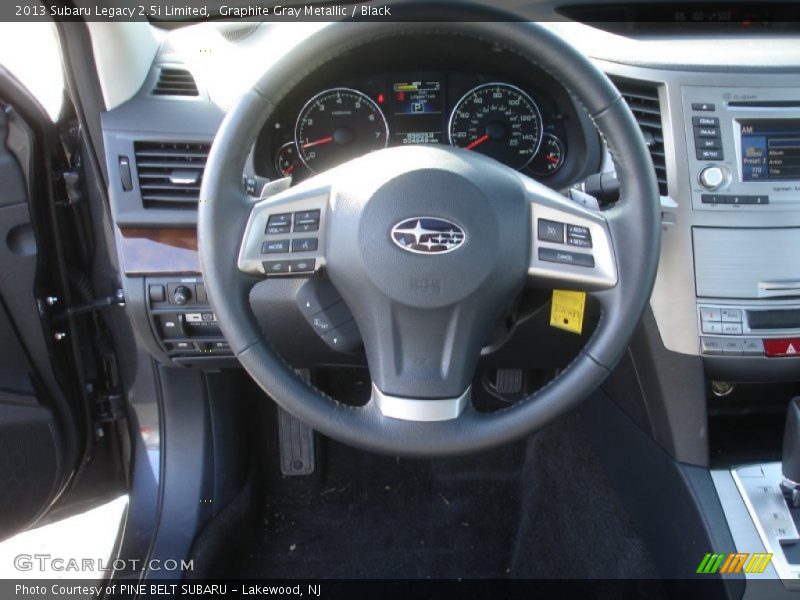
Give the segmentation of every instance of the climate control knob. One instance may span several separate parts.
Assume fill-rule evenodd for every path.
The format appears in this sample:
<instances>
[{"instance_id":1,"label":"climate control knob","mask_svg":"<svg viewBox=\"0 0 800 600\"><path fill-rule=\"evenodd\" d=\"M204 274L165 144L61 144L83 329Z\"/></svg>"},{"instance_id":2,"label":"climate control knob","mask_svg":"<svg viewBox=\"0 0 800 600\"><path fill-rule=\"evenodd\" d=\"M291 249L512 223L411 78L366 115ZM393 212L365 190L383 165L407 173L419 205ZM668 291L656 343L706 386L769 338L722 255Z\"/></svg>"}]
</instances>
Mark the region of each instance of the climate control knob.
<instances>
[{"instance_id":1,"label":"climate control knob","mask_svg":"<svg viewBox=\"0 0 800 600\"><path fill-rule=\"evenodd\" d=\"M699 175L699 182L705 189L714 190L721 186L725 179L725 173L719 166L709 166L702 169Z\"/></svg>"},{"instance_id":2,"label":"climate control knob","mask_svg":"<svg viewBox=\"0 0 800 600\"><path fill-rule=\"evenodd\" d=\"M186 304L190 300L192 296L192 292L188 287L184 286L179 286L175 288L173 295L173 299L175 303L181 305Z\"/></svg>"}]
</instances>

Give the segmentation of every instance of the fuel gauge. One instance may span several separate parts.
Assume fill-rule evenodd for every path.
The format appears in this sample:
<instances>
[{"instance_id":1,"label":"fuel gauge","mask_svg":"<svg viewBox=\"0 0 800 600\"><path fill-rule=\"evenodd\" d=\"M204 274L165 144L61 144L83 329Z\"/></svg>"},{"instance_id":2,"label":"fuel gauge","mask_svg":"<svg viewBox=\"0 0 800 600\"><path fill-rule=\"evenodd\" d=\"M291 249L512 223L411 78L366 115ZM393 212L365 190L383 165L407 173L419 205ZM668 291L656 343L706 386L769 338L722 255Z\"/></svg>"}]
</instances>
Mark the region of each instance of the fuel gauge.
<instances>
[{"instance_id":1,"label":"fuel gauge","mask_svg":"<svg viewBox=\"0 0 800 600\"><path fill-rule=\"evenodd\" d=\"M529 168L535 175L544 177L552 175L558 171L563 164L566 155L564 143L556 136L548 133L544 135L539 152L535 156L530 164Z\"/></svg>"},{"instance_id":2,"label":"fuel gauge","mask_svg":"<svg viewBox=\"0 0 800 600\"><path fill-rule=\"evenodd\" d=\"M274 159L276 171L283 177L287 177L293 174L302 163L298 155L295 143L292 141L281 146L276 153Z\"/></svg>"}]
</instances>

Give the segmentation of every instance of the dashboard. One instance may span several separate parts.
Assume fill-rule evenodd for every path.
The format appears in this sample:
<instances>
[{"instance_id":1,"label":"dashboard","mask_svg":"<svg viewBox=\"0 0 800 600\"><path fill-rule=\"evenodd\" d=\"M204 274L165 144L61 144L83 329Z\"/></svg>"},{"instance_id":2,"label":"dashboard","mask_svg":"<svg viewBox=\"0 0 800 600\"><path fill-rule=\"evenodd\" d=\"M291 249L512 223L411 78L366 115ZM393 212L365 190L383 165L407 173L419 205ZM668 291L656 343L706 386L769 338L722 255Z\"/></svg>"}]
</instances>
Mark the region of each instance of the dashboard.
<instances>
[{"instance_id":1,"label":"dashboard","mask_svg":"<svg viewBox=\"0 0 800 600\"><path fill-rule=\"evenodd\" d=\"M283 103L276 117L264 126L255 148L254 169L257 175L269 178L292 176L295 182L369 152L393 146L425 144L443 144L464 148L490 156L552 187L564 187L576 181L587 167L587 142L579 125L572 104L529 81L496 73L472 73L455 70L395 70L352 77L342 77L319 83L306 93L294 96Z\"/></svg>"},{"instance_id":2,"label":"dashboard","mask_svg":"<svg viewBox=\"0 0 800 600\"><path fill-rule=\"evenodd\" d=\"M636 38L611 34L587 25L554 23L552 27L588 54L615 83L637 119L651 153L661 193L663 228L661 265L650 304L665 348L674 352L702 357L709 371L722 378L732 369L739 378L752 366L752 377L784 377L795 367L788 355L800 333L796 252L800 222L796 147L798 94L795 64L782 57L795 46L760 39L757 53L746 54L739 43L716 43L710 38ZM278 101L273 114L257 134L245 174L272 180L290 174L295 183L373 149L410 144L452 144L487 154L560 191L599 173L613 180L608 152L590 121L557 79L533 64L489 44L466 43L433 35L382 42L365 54L344 53L314 72L298 73L298 86ZM253 65L237 88L243 93L296 32L261 26L241 40L219 46L219 55L204 66L190 62L205 46L205 38L197 38L197 46L165 45L136 96L102 115L112 202L125 274L137 282L127 288L130 298L141 289L141 327L152 331L150 351L161 358L196 357L220 341L202 290L195 235L197 193L203 162L224 113L229 81L223 52L242 52ZM196 80L199 88L195 97L162 95L158 87L172 68ZM187 306L175 302L175 290L182 284L194 292ZM156 182L165 188L150 192L162 171L182 177ZM722 47L734 55L741 72L731 73L730 56L718 54ZM316 340L310 338L303 343L305 358ZM198 174L181 185L186 169ZM341 357L329 354L317 358L330 363ZM774 323L763 326L764 310ZM286 325L295 333L302 324ZM172 314L181 316L171 327Z\"/></svg>"}]
</instances>

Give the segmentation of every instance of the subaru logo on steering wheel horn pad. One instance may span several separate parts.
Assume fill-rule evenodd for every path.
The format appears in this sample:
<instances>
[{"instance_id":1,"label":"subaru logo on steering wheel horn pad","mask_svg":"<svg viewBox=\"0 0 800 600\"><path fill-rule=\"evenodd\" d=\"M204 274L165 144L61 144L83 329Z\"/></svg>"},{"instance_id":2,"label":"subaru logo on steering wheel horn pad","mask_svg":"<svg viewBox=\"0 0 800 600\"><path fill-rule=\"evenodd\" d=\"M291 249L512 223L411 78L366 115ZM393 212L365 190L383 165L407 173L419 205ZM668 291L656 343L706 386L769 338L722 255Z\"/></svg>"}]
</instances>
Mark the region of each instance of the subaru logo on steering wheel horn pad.
<instances>
[{"instance_id":1,"label":"subaru logo on steering wheel horn pad","mask_svg":"<svg viewBox=\"0 0 800 600\"><path fill-rule=\"evenodd\" d=\"M391 231L391 239L400 248L409 252L421 254L439 254L454 251L463 245L466 239L465 231L458 225L446 219L435 217L415 217L405 219L394 226Z\"/></svg>"}]
</instances>

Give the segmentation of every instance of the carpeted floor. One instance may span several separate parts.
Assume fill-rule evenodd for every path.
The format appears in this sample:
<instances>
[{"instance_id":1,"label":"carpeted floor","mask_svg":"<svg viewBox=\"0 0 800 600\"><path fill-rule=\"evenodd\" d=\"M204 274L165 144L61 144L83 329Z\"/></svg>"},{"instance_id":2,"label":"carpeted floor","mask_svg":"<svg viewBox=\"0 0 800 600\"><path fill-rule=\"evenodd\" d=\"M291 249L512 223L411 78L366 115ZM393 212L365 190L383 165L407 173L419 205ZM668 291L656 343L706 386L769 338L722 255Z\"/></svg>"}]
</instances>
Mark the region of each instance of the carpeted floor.
<instances>
[{"instance_id":1,"label":"carpeted floor","mask_svg":"<svg viewBox=\"0 0 800 600\"><path fill-rule=\"evenodd\" d=\"M649 557L583 437L579 416L570 415L526 441L479 456L434 461L402 460L369 454L323 439L323 459L314 476L306 478L283 478L272 469L249 517L240 527L233 544L230 537L210 574L246 578L651 578L658 576Z\"/></svg>"}]
</instances>

